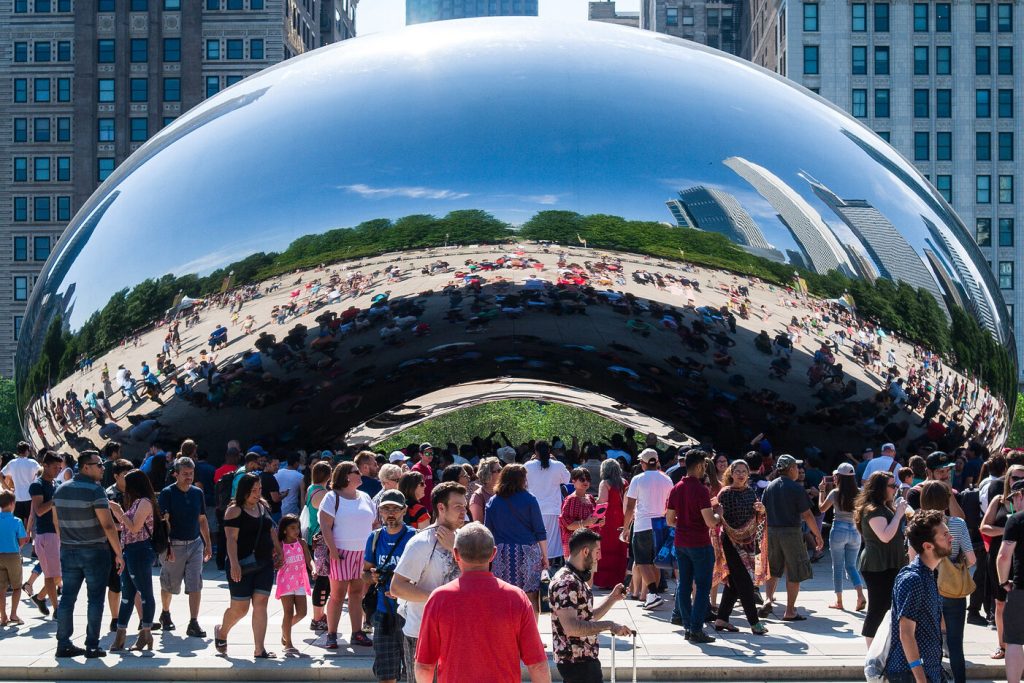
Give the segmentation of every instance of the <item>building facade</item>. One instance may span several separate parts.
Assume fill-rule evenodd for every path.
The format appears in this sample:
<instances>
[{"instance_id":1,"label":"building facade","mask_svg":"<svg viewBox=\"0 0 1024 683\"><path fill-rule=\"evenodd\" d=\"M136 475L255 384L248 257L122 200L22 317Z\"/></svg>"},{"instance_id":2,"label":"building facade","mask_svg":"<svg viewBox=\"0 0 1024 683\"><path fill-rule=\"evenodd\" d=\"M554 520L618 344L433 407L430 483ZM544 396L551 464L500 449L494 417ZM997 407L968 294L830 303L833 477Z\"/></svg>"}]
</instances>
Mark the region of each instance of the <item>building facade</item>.
<instances>
[{"instance_id":1,"label":"building facade","mask_svg":"<svg viewBox=\"0 0 1024 683\"><path fill-rule=\"evenodd\" d=\"M640 28L667 34L701 43L735 55L747 57L743 40L746 28L747 3L740 0L640 0Z\"/></svg>"},{"instance_id":2,"label":"building facade","mask_svg":"<svg viewBox=\"0 0 1024 683\"><path fill-rule=\"evenodd\" d=\"M451 19L494 16L538 16L538 0L406 0L406 25Z\"/></svg>"},{"instance_id":3,"label":"building facade","mask_svg":"<svg viewBox=\"0 0 1024 683\"><path fill-rule=\"evenodd\" d=\"M616 10L616 3L612 0L599 0L601 1L590 2L588 6L588 19L592 21L596 21L621 25L635 28L639 27L639 12L620 12Z\"/></svg>"},{"instance_id":4,"label":"building facade","mask_svg":"<svg viewBox=\"0 0 1024 683\"><path fill-rule=\"evenodd\" d=\"M0 225L0 353L0 376L11 376L24 305L41 268L74 213L119 164L161 128L205 98L270 65L354 33L355 0L0 0L0 69L6 74L0 80ZM110 255L114 258L146 258L140 255Z\"/></svg>"}]
</instances>

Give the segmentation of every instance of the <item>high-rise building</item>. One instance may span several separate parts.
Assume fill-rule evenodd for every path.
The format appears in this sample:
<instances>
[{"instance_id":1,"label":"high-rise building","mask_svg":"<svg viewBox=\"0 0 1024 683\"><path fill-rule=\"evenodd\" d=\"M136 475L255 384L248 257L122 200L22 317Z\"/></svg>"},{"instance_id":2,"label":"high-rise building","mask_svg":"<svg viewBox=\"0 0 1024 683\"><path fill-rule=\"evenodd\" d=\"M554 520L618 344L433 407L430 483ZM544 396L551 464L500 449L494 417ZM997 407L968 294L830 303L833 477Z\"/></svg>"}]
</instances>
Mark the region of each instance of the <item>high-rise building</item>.
<instances>
[{"instance_id":1,"label":"high-rise building","mask_svg":"<svg viewBox=\"0 0 1024 683\"><path fill-rule=\"evenodd\" d=\"M0 271L0 376L11 376L24 305L42 266L72 216L103 180L148 138L203 99L268 66L327 43L354 35L355 0L8 0L0 4L0 33L4 38L0 61L5 77L0 80ZM119 258L145 258L145 254L111 255L111 269Z\"/></svg>"},{"instance_id":2,"label":"high-rise building","mask_svg":"<svg viewBox=\"0 0 1024 683\"><path fill-rule=\"evenodd\" d=\"M702 230L720 233L736 244L764 249L772 248L757 225L733 195L718 189L701 186L681 190L679 194L688 215L692 217L695 227Z\"/></svg>"},{"instance_id":3,"label":"high-rise building","mask_svg":"<svg viewBox=\"0 0 1024 683\"><path fill-rule=\"evenodd\" d=\"M406 0L406 25L451 19L496 16L538 16L538 0Z\"/></svg>"},{"instance_id":4,"label":"high-rise building","mask_svg":"<svg viewBox=\"0 0 1024 683\"><path fill-rule=\"evenodd\" d=\"M634 27L639 27L639 12L633 11L626 11L620 12L616 10L616 3L612 0L590 1L588 9L588 20Z\"/></svg>"},{"instance_id":5,"label":"high-rise building","mask_svg":"<svg viewBox=\"0 0 1024 683\"><path fill-rule=\"evenodd\" d=\"M641 0L639 23L641 28L671 35L701 43L735 55L747 56L743 42L747 2L739 0Z\"/></svg>"}]
</instances>

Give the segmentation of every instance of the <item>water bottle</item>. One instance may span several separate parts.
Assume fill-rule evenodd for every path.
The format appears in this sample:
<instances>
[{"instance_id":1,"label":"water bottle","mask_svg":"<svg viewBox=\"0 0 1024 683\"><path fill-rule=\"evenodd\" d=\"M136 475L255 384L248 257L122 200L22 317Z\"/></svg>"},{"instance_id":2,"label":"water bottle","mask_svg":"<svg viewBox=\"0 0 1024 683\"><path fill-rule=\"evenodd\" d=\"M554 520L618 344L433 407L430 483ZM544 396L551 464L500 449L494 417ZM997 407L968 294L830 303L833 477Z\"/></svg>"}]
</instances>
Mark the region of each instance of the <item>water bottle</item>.
<instances>
[{"instance_id":1,"label":"water bottle","mask_svg":"<svg viewBox=\"0 0 1024 683\"><path fill-rule=\"evenodd\" d=\"M547 613L551 611L548 596L550 581L550 575L548 570L544 569L541 574L539 591L540 607L541 613Z\"/></svg>"}]
</instances>

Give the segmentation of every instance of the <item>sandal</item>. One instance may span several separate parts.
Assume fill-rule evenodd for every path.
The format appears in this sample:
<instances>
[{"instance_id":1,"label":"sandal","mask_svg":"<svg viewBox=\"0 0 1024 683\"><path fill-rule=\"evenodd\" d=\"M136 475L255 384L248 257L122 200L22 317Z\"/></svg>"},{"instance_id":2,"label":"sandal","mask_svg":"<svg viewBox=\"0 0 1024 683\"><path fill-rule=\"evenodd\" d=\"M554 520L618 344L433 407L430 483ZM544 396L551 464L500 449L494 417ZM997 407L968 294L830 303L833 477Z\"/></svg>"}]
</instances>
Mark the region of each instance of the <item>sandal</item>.
<instances>
[{"instance_id":1,"label":"sandal","mask_svg":"<svg viewBox=\"0 0 1024 683\"><path fill-rule=\"evenodd\" d=\"M758 621L760 622L755 623L751 628L752 633L756 635L768 635L768 628L763 624L765 623Z\"/></svg>"},{"instance_id":2,"label":"sandal","mask_svg":"<svg viewBox=\"0 0 1024 683\"><path fill-rule=\"evenodd\" d=\"M725 631L725 632L734 633L739 632L739 628L727 622L722 625L716 623L712 626L716 632L720 632Z\"/></svg>"},{"instance_id":3,"label":"sandal","mask_svg":"<svg viewBox=\"0 0 1024 683\"><path fill-rule=\"evenodd\" d=\"M1005 658L1005 648L999 647L990 656L991 659L1000 660Z\"/></svg>"},{"instance_id":4,"label":"sandal","mask_svg":"<svg viewBox=\"0 0 1024 683\"><path fill-rule=\"evenodd\" d=\"M289 646L284 648L283 653L286 656L300 656L300 651L293 646Z\"/></svg>"},{"instance_id":5,"label":"sandal","mask_svg":"<svg viewBox=\"0 0 1024 683\"><path fill-rule=\"evenodd\" d=\"M373 643L366 633L362 631L355 632L350 640L351 644L363 647L372 647Z\"/></svg>"},{"instance_id":6,"label":"sandal","mask_svg":"<svg viewBox=\"0 0 1024 683\"><path fill-rule=\"evenodd\" d=\"M227 639L220 639L220 625L216 625L214 628L214 642L215 648L219 654L226 654L227 650Z\"/></svg>"},{"instance_id":7,"label":"sandal","mask_svg":"<svg viewBox=\"0 0 1024 683\"><path fill-rule=\"evenodd\" d=\"M253 655L255 659L272 659L276 658L276 654L272 652L268 652L265 648L261 653Z\"/></svg>"},{"instance_id":8,"label":"sandal","mask_svg":"<svg viewBox=\"0 0 1024 683\"><path fill-rule=\"evenodd\" d=\"M25 622L19 617L16 616L11 618L10 619L8 623L11 625L24 625Z\"/></svg>"},{"instance_id":9,"label":"sandal","mask_svg":"<svg viewBox=\"0 0 1024 683\"><path fill-rule=\"evenodd\" d=\"M25 595L25 597L30 599L34 595L28 583L26 582L21 586L22 590Z\"/></svg>"},{"instance_id":10,"label":"sandal","mask_svg":"<svg viewBox=\"0 0 1024 683\"><path fill-rule=\"evenodd\" d=\"M866 599L861 599L856 603L855 611L860 612L866 610Z\"/></svg>"}]
</instances>

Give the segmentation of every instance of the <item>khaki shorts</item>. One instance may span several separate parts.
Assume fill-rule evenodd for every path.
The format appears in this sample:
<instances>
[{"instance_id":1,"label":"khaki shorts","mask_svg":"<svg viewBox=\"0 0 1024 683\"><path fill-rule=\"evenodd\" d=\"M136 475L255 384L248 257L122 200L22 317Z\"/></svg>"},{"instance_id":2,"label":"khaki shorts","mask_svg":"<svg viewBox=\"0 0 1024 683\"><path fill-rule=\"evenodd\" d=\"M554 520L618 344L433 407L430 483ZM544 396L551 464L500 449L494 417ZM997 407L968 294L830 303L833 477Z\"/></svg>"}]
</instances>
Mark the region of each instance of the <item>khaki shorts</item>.
<instances>
[{"instance_id":1,"label":"khaki shorts","mask_svg":"<svg viewBox=\"0 0 1024 683\"><path fill-rule=\"evenodd\" d=\"M7 586L13 589L20 589L23 581L23 568L21 555L18 553L0 553L0 591L6 590Z\"/></svg>"},{"instance_id":2,"label":"khaki shorts","mask_svg":"<svg viewBox=\"0 0 1024 683\"><path fill-rule=\"evenodd\" d=\"M787 582L799 583L813 578L813 572L802 533L801 528L797 527L769 527L768 532L768 554L770 573L773 578L781 578L785 572Z\"/></svg>"},{"instance_id":3,"label":"khaki shorts","mask_svg":"<svg viewBox=\"0 0 1024 683\"><path fill-rule=\"evenodd\" d=\"M169 561L166 554L161 556L160 586L162 591L177 595L181 592L183 582L186 594L201 592L203 585L202 579L204 546L203 538L199 538L185 542L171 539L171 547L174 557L173 561Z\"/></svg>"}]
</instances>

